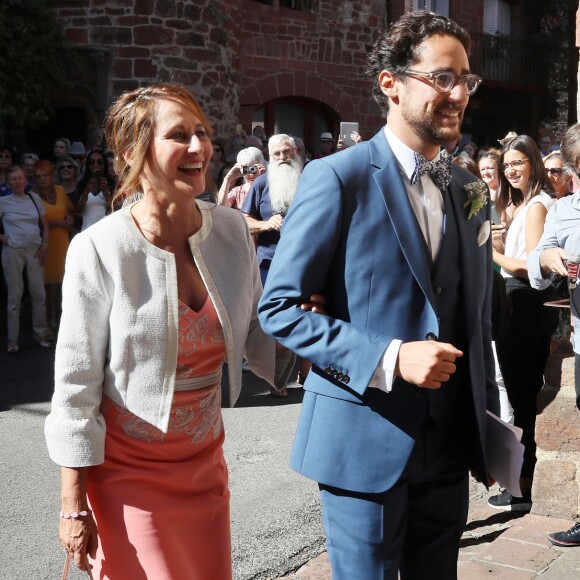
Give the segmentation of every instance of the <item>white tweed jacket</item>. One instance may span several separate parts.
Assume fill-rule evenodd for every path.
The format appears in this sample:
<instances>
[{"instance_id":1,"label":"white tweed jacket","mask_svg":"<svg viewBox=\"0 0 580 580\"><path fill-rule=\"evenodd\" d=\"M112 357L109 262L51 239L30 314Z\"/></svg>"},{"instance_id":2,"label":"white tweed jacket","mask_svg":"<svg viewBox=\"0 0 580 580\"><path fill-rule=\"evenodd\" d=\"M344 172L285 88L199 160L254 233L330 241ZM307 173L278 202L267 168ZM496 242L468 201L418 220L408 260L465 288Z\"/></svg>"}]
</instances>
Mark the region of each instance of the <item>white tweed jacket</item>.
<instances>
[{"instance_id":1,"label":"white tweed jacket","mask_svg":"<svg viewBox=\"0 0 580 580\"><path fill-rule=\"evenodd\" d=\"M173 398L178 347L178 303L176 265L173 255L149 243L139 231L131 215L131 206L127 206L77 235L73 240L68 251L63 286L63 311L56 350L55 369L55 388L51 410L45 424L45 434L50 457L59 465L73 467L95 465L104 462L105 421L99 410L103 394L166 433ZM230 405L234 404L240 392L242 359L245 355L255 373L274 385L275 361L275 342L262 331L257 316L256 307L262 290L254 248L243 215L235 210L198 201L202 216L202 227L189 240L191 251L217 312L225 335L230 391Z\"/></svg>"}]
</instances>

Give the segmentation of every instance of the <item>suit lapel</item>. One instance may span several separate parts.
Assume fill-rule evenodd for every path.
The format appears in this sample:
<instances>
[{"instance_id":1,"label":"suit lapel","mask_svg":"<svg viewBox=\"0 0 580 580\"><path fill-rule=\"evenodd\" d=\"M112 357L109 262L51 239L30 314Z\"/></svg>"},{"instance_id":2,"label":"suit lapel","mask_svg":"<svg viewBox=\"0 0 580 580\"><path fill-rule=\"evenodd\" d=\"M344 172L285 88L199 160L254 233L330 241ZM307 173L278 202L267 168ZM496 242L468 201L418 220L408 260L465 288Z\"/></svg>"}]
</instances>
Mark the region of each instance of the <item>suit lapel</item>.
<instances>
[{"instance_id":1,"label":"suit lapel","mask_svg":"<svg viewBox=\"0 0 580 580\"><path fill-rule=\"evenodd\" d=\"M388 213L403 253L416 280L432 306L434 302L430 274L431 268L424 247L423 236L409 200L396 159L389 146L382 129L370 142L371 150L371 164L378 168L373 177L382 195Z\"/></svg>"},{"instance_id":2,"label":"suit lapel","mask_svg":"<svg viewBox=\"0 0 580 580\"><path fill-rule=\"evenodd\" d=\"M471 322L475 320L477 305L476 297L481 275L478 266L479 262L476 255L477 247L477 233L476 228L479 222L475 217L468 221L468 210L462 206L467 197L463 187L454 174L448 189L448 197L451 207L447 209L447 219L455 219L457 224L462 272L462 285L466 327L468 342L476 325Z\"/></svg>"}]
</instances>

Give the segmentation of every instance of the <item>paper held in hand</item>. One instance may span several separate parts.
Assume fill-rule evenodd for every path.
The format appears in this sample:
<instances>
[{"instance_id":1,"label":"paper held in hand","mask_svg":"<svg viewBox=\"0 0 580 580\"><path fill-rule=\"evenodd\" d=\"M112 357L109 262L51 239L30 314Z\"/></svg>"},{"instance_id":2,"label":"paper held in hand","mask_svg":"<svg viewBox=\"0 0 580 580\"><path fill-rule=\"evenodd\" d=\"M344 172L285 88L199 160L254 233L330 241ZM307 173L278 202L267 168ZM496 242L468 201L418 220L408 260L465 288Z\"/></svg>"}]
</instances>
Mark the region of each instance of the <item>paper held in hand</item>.
<instances>
[{"instance_id":1,"label":"paper held in hand","mask_svg":"<svg viewBox=\"0 0 580 580\"><path fill-rule=\"evenodd\" d=\"M508 424L489 411L487 411L487 419L486 450L489 475L515 497L522 497L519 481L523 462L524 446L521 442L522 429Z\"/></svg>"}]
</instances>

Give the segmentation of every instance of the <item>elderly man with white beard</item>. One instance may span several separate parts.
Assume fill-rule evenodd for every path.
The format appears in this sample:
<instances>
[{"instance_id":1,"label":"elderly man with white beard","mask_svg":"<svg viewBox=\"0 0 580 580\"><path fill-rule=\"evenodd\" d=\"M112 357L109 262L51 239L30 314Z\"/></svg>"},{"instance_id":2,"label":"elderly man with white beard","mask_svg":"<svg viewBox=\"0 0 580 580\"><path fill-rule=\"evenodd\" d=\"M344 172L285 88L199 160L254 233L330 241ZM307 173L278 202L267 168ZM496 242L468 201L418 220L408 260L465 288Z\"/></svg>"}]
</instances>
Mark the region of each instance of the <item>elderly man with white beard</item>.
<instances>
[{"instance_id":1,"label":"elderly man with white beard","mask_svg":"<svg viewBox=\"0 0 580 580\"><path fill-rule=\"evenodd\" d=\"M280 231L283 220L287 213L294 196L303 166L301 158L297 155L296 146L293 138L285 134L278 134L270 137L268 144L270 160L268 172L255 180L242 206L241 210L245 215L251 234L257 234L258 243L257 254L262 282L264 285L280 236Z\"/></svg>"},{"instance_id":2,"label":"elderly man with white beard","mask_svg":"<svg viewBox=\"0 0 580 580\"><path fill-rule=\"evenodd\" d=\"M241 210L245 215L251 234L257 234L257 255L262 283L264 285L280 236L280 231L283 220L287 213L294 196L303 167L303 162L298 154L294 139L285 133L271 136L268 143L270 161L267 173L260 176L253 183L244 201ZM270 394L275 397L282 398L289 396L287 389L277 390L270 388ZM301 366L301 374L305 373Z\"/></svg>"}]
</instances>

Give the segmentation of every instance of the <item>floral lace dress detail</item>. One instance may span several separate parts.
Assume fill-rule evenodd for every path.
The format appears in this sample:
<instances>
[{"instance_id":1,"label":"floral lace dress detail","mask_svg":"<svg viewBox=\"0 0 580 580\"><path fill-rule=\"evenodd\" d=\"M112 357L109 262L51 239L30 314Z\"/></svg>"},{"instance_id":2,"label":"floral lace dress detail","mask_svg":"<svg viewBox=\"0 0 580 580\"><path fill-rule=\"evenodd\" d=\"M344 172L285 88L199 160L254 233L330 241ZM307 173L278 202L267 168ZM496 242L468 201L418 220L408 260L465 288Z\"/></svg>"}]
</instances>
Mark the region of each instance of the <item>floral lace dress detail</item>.
<instances>
[{"instance_id":1,"label":"floral lace dress detail","mask_svg":"<svg viewBox=\"0 0 580 580\"><path fill-rule=\"evenodd\" d=\"M176 377L177 382L215 373L221 369L226 355L224 333L209 295L198 313L179 300L179 329ZM175 434L180 433L189 438L191 444L200 444L211 433L214 440L218 437L223 427L221 412L221 375L218 373L216 382L212 385L196 389L175 391L167 432ZM128 437L150 441L164 441L166 434L120 406L115 405L118 413L116 420ZM113 403L107 399L102 406L103 413Z\"/></svg>"}]
</instances>

